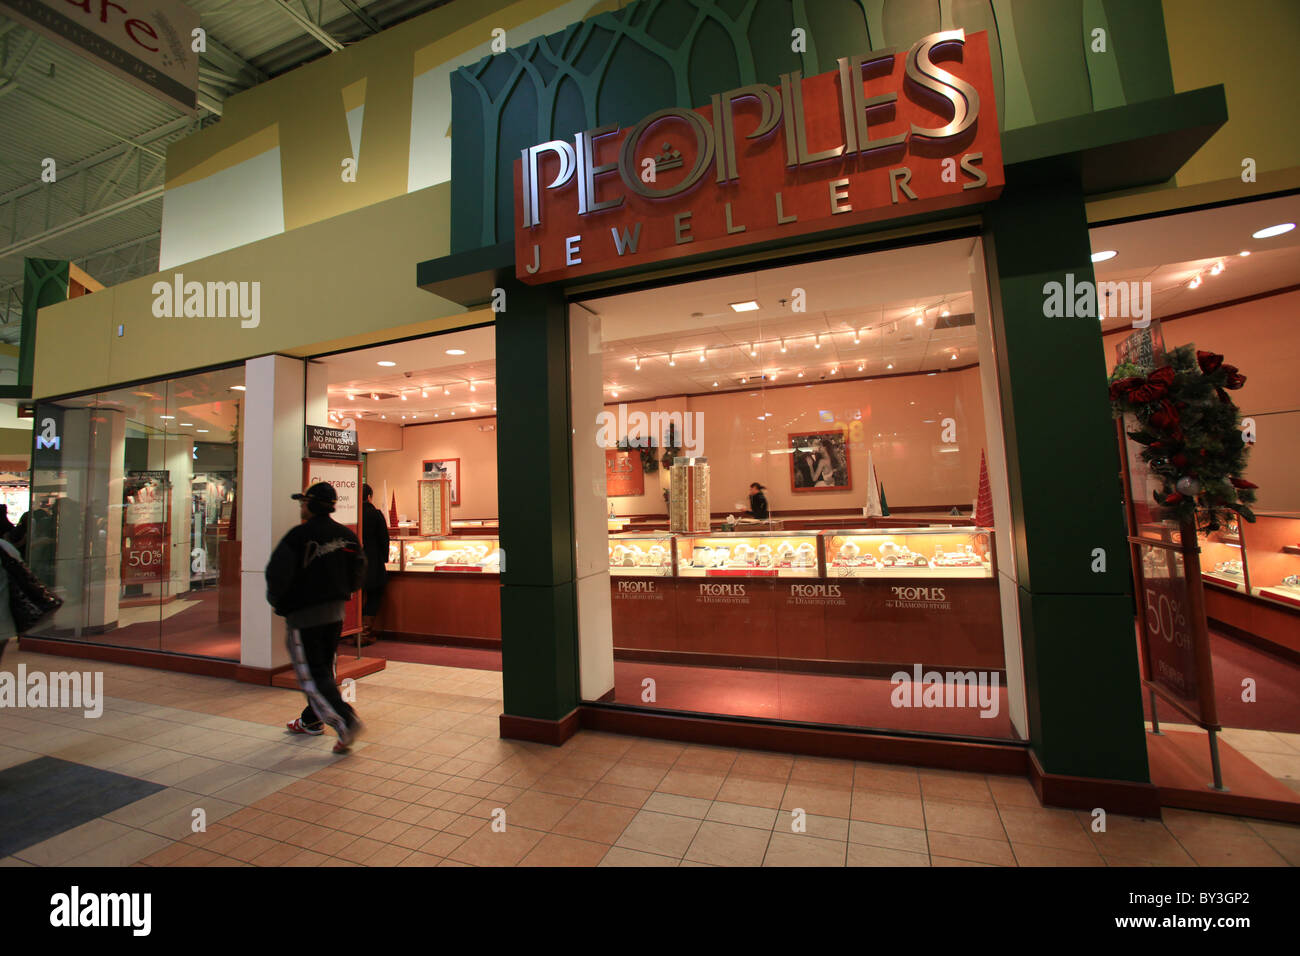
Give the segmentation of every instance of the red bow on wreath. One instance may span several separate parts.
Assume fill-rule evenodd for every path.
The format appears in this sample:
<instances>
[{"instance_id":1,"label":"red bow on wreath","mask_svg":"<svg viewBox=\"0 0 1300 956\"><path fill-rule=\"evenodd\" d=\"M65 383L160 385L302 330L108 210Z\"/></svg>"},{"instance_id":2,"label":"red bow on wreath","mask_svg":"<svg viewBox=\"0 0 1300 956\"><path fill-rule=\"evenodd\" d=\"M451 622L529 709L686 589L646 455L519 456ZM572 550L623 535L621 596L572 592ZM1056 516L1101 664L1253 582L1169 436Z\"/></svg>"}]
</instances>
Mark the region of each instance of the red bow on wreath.
<instances>
[{"instance_id":1,"label":"red bow on wreath","mask_svg":"<svg viewBox=\"0 0 1300 956\"><path fill-rule=\"evenodd\" d=\"M1110 386L1110 396L1112 400L1122 399L1131 404L1146 404L1163 398L1167 394L1175 376L1175 372L1171 365L1157 369L1144 379L1139 377L1132 377L1119 380Z\"/></svg>"}]
</instances>

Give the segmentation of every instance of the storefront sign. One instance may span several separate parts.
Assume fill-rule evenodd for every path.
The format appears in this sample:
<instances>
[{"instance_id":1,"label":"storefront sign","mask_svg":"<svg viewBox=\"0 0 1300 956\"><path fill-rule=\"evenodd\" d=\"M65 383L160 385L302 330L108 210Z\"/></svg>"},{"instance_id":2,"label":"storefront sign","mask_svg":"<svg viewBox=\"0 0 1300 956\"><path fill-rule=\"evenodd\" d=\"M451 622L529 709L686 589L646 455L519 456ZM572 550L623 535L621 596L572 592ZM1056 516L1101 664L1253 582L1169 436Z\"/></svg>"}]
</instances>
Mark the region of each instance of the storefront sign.
<instances>
[{"instance_id":1,"label":"storefront sign","mask_svg":"<svg viewBox=\"0 0 1300 956\"><path fill-rule=\"evenodd\" d=\"M611 497L632 497L644 495L644 473L639 452L631 451L606 450L606 496Z\"/></svg>"},{"instance_id":2,"label":"storefront sign","mask_svg":"<svg viewBox=\"0 0 1300 956\"><path fill-rule=\"evenodd\" d=\"M169 472L164 470L128 472L124 486L124 524L122 538L122 579L124 584L156 583L165 579L168 573L170 543Z\"/></svg>"},{"instance_id":3,"label":"storefront sign","mask_svg":"<svg viewBox=\"0 0 1300 956\"><path fill-rule=\"evenodd\" d=\"M628 131L610 124L524 149L515 167L516 258L518 278L535 283L966 204L995 199L1004 182L987 35L956 30L926 36L904 53L888 48L839 59L837 70L805 79L798 70L781 76L779 88L755 83L712 96L711 104L695 110L670 107L648 115Z\"/></svg>"},{"instance_id":4,"label":"storefront sign","mask_svg":"<svg viewBox=\"0 0 1300 956\"><path fill-rule=\"evenodd\" d=\"M306 442L307 446L306 457L314 459L357 461L360 457L357 434L356 430L346 430L327 427L308 425L306 429Z\"/></svg>"},{"instance_id":5,"label":"storefront sign","mask_svg":"<svg viewBox=\"0 0 1300 956\"><path fill-rule=\"evenodd\" d=\"M200 55L193 50L200 19L195 11L176 0L0 0L0 12L118 75L166 103L191 111L195 110Z\"/></svg>"}]
</instances>

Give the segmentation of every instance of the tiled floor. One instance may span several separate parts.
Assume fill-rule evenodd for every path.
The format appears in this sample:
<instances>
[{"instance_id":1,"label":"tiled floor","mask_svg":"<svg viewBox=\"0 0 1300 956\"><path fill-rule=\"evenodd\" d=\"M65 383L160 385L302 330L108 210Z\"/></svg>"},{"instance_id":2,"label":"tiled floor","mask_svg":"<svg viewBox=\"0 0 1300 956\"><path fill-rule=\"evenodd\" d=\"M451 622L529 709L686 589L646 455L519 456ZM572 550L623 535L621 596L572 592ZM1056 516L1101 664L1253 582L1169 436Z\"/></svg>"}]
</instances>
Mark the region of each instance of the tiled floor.
<instances>
[{"instance_id":1,"label":"tiled floor","mask_svg":"<svg viewBox=\"0 0 1300 956\"><path fill-rule=\"evenodd\" d=\"M99 720L62 710L0 710L0 768L48 755L157 782L164 790L6 857L4 865L401 865L751 866L1206 865L1286 866L1300 864L1300 827L1183 811L1166 811L1162 822L1110 814L1105 833L1091 832L1089 814L1042 808L1024 779L694 746L583 732L559 749L499 740L500 673L391 662L388 669L357 682L357 705L369 732L349 757L331 755L333 737L291 738L282 729L302 706L297 692L117 665L104 666L105 712ZM86 670L93 663L21 653L8 648L5 669Z\"/></svg>"}]
</instances>

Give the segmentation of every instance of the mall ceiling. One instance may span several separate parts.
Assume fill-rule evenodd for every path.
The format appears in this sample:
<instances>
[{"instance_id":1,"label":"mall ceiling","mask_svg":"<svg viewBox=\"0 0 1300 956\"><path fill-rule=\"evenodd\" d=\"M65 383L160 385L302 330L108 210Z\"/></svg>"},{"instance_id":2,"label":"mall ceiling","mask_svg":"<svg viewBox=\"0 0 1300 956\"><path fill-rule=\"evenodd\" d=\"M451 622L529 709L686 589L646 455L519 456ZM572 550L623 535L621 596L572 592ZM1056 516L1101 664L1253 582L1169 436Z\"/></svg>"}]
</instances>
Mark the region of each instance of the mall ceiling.
<instances>
[{"instance_id":1,"label":"mall ceiling","mask_svg":"<svg viewBox=\"0 0 1300 956\"><path fill-rule=\"evenodd\" d=\"M449 2L440 0L188 0L207 33L208 51L200 57L199 109L194 116L166 105L77 54L0 15L0 279L0 342L18 342L24 257L69 259L107 287L157 271L167 145L219 120L226 98ZM55 158L59 177L53 185L41 182L42 159Z\"/></svg>"}]
</instances>

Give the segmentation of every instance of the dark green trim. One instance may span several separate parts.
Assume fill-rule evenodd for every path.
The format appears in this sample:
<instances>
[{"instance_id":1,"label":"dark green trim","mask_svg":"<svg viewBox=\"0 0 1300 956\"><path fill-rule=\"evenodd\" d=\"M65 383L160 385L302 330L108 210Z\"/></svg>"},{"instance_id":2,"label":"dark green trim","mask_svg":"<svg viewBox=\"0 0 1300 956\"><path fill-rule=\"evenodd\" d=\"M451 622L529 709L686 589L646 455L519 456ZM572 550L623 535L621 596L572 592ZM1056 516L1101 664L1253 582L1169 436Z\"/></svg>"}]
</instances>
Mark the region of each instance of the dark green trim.
<instances>
[{"instance_id":1,"label":"dark green trim","mask_svg":"<svg viewBox=\"0 0 1300 956\"><path fill-rule=\"evenodd\" d=\"M70 274L69 261L63 260L25 258L24 263L20 342L16 384L12 386L0 386L0 398L32 398L32 392L38 312L42 308L67 300Z\"/></svg>"},{"instance_id":2,"label":"dark green trim","mask_svg":"<svg viewBox=\"0 0 1300 956\"><path fill-rule=\"evenodd\" d=\"M1010 185L986 217L985 249L995 324L996 356L1012 513L1010 527L1014 544L1029 725L1034 752L1048 773L1141 781L1148 780L1129 565L1114 426L1110 414L1100 322L1094 316L1046 317L1044 284L1094 281L1082 185L1062 178L1048 185ZM1094 549L1105 551L1105 571L1093 573Z\"/></svg>"},{"instance_id":3,"label":"dark green trim","mask_svg":"<svg viewBox=\"0 0 1300 956\"><path fill-rule=\"evenodd\" d=\"M1003 132L1002 137L1003 160L1008 182L1031 175L1044 182L1062 175L1063 166L1075 171L1085 196L1166 182L1173 177L1186 162L1227 120L1226 95L1221 84L1163 98Z\"/></svg>"},{"instance_id":4,"label":"dark green trim","mask_svg":"<svg viewBox=\"0 0 1300 956\"><path fill-rule=\"evenodd\" d=\"M504 283L505 307L496 318L498 495L501 545L505 558L501 592L504 713L514 716L558 720L577 707L579 658L575 582L567 311L564 298L554 290Z\"/></svg>"}]
</instances>

